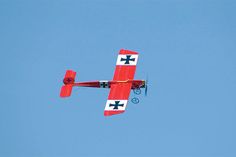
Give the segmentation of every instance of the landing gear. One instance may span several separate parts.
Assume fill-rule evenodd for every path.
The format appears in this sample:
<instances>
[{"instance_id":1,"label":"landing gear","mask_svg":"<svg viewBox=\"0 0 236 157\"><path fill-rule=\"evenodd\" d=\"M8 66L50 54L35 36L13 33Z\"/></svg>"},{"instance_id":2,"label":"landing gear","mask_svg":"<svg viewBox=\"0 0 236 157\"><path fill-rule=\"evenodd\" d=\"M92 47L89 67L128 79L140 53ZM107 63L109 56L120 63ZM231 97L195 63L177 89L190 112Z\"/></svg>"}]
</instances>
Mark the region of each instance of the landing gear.
<instances>
[{"instance_id":1,"label":"landing gear","mask_svg":"<svg viewBox=\"0 0 236 157\"><path fill-rule=\"evenodd\" d=\"M139 95L141 94L141 90L139 86L135 87L133 90L134 94ZM135 97L131 99L131 102L135 104L138 104L139 103L139 99Z\"/></svg>"},{"instance_id":2,"label":"landing gear","mask_svg":"<svg viewBox=\"0 0 236 157\"><path fill-rule=\"evenodd\" d=\"M141 94L141 89L140 88L136 88L134 89L133 90L134 94L139 95Z\"/></svg>"},{"instance_id":3,"label":"landing gear","mask_svg":"<svg viewBox=\"0 0 236 157\"><path fill-rule=\"evenodd\" d=\"M131 102L135 104L138 104L139 103L139 99L135 97L131 99Z\"/></svg>"}]
</instances>

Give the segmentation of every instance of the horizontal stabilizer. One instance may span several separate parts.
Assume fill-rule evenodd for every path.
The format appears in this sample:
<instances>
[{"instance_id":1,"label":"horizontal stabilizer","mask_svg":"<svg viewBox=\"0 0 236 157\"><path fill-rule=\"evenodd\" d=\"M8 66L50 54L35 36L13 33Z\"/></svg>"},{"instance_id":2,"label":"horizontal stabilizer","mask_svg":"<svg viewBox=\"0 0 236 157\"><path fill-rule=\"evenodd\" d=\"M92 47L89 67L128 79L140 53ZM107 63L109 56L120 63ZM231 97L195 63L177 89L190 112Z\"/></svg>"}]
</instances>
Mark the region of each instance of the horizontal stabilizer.
<instances>
[{"instance_id":1,"label":"horizontal stabilizer","mask_svg":"<svg viewBox=\"0 0 236 157\"><path fill-rule=\"evenodd\" d=\"M67 84L69 85L63 85L61 89L60 96L61 97L69 97L71 94L73 85L71 84Z\"/></svg>"},{"instance_id":2,"label":"horizontal stabilizer","mask_svg":"<svg viewBox=\"0 0 236 157\"><path fill-rule=\"evenodd\" d=\"M75 72L71 70L67 70L65 76L64 77L64 81L63 79L64 84L73 84L75 80L76 72Z\"/></svg>"}]
</instances>

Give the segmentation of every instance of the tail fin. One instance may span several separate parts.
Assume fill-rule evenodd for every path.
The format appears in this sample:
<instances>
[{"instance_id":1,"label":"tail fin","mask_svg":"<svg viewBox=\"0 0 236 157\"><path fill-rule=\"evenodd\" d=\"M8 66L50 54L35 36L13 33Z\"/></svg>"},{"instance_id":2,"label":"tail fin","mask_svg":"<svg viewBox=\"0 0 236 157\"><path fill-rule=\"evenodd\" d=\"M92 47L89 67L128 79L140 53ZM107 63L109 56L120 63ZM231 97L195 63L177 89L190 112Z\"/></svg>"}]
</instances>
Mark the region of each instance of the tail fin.
<instances>
[{"instance_id":1,"label":"tail fin","mask_svg":"<svg viewBox=\"0 0 236 157\"><path fill-rule=\"evenodd\" d=\"M70 96L72 91L73 85L75 81L76 72L75 72L71 70L67 70L63 80L63 83L66 84L62 86L61 89L60 93L60 97L68 97Z\"/></svg>"}]
</instances>

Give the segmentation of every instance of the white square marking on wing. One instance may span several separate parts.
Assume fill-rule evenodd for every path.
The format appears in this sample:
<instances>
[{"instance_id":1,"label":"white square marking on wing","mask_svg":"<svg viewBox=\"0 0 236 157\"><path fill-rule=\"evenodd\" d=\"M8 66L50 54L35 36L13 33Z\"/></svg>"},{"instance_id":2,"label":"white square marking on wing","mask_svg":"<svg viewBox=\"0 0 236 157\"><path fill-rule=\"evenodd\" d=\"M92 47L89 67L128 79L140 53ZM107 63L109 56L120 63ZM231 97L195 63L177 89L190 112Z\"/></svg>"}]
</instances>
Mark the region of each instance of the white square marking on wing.
<instances>
[{"instance_id":1,"label":"white square marking on wing","mask_svg":"<svg viewBox=\"0 0 236 157\"><path fill-rule=\"evenodd\" d=\"M113 110L111 111L120 110L125 110L127 104L127 100L107 100L105 108L105 110Z\"/></svg>"},{"instance_id":2,"label":"white square marking on wing","mask_svg":"<svg viewBox=\"0 0 236 157\"><path fill-rule=\"evenodd\" d=\"M138 60L138 55L128 54L126 55L118 55L117 61L116 65L136 65Z\"/></svg>"}]
</instances>

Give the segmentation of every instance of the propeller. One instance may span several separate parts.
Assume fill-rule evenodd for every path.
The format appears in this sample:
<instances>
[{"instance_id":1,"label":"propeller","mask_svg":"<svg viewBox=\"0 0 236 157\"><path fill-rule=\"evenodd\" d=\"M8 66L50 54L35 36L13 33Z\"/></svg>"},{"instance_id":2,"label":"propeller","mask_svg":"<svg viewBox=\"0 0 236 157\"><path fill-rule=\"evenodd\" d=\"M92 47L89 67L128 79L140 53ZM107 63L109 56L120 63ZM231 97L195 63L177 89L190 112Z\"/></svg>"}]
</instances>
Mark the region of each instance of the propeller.
<instances>
[{"instance_id":1,"label":"propeller","mask_svg":"<svg viewBox=\"0 0 236 157\"><path fill-rule=\"evenodd\" d=\"M147 96L148 88L148 76L146 77L145 86L145 96Z\"/></svg>"}]
</instances>

